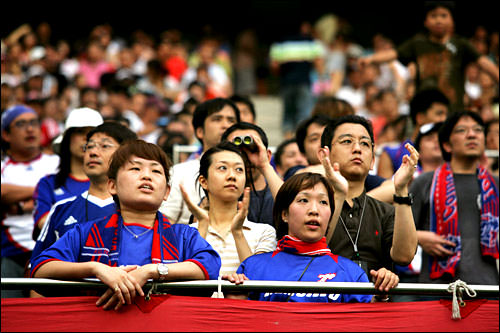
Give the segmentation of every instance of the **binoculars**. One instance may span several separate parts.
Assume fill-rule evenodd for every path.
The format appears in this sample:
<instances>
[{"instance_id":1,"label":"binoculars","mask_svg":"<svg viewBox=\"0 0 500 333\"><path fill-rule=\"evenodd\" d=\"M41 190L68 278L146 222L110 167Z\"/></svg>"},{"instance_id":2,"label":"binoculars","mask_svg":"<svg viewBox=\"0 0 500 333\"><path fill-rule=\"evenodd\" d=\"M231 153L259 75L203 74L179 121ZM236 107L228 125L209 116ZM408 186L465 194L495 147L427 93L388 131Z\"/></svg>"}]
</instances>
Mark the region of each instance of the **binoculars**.
<instances>
[{"instance_id":1,"label":"binoculars","mask_svg":"<svg viewBox=\"0 0 500 333\"><path fill-rule=\"evenodd\" d=\"M248 135L244 136L237 136L233 139L233 143L240 148L246 148L250 151L253 152L257 152L258 148L254 141L252 137Z\"/></svg>"}]
</instances>

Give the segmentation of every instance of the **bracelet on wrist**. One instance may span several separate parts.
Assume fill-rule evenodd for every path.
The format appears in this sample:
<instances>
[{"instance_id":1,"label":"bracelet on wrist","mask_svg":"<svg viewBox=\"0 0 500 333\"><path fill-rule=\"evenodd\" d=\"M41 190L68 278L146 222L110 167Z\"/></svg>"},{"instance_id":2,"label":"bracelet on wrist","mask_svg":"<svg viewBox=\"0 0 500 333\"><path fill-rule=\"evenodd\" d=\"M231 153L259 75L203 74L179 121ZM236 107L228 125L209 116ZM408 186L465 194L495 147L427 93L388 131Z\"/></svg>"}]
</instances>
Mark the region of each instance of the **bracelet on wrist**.
<instances>
[{"instance_id":1,"label":"bracelet on wrist","mask_svg":"<svg viewBox=\"0 0 500 333\"><path fill-rule=\"evenodd\" d=\"M375 299L379 302L387 302L391 299L390 298L389 296L384 297L378 296L380 295L375 295Z\"/></svg>"}]
</instances>

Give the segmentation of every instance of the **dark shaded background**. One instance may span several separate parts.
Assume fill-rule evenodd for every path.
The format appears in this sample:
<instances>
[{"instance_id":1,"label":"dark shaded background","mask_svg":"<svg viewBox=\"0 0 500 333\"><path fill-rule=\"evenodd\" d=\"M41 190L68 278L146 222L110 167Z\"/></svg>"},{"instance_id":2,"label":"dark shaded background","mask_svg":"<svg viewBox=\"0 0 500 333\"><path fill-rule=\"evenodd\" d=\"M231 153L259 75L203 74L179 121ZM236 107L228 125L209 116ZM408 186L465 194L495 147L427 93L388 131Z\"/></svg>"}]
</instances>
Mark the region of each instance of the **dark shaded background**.
<instances>
[{"instance_id":1,"label":"dark shaded background","mask_svg":"<svg viewBox=\"0 0 500 333\"><path fill-rule=\"evenodd\" d=\"M384 33L397 44L410 37L422 28L423 17L422 10L424 1L340 1L294 0L206 1L185 1L121 1L97 1L48 1L33 3L2 1L2 13L1 34L2 38L23 23L28 23L33 27L44 21L48 22L52 28L54 40L65 39L72 41L86 38L93 27L98 24L109 23L114 29L114 34L126 38L134 31L140 29L157 38L162 31L175 28L183 32L185 38L193 41L198 40L204 26L211 25L215 31L222 34L231 44L239 31L248 28L255 28L260 44L268 44L290 33L294 33L302 20L315 21L326 13L333 13L346 19L353 26L353 38L365 47L370 46L372 36L378 32ZM484 25L489 31L498 30L496 22L498 16L493 1L456 1L455 21L457 33L469 37L478 25Z\"/></svg>"}]
</instances>

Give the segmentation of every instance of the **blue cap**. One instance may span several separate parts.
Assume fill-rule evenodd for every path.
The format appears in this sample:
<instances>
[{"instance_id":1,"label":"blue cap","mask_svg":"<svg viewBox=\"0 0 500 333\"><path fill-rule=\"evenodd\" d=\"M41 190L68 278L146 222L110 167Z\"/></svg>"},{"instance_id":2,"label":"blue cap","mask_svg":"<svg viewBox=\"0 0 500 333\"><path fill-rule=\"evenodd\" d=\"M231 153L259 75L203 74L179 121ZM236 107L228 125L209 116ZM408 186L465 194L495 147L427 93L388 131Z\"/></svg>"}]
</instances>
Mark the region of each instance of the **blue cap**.
<instances>
[{"instance_id":1,"label":"blue cap","mask_svg":"<svg viewBox=\"0 0 500 333\"><path fill-rule=\"evenodd\" d=\"M15 119L19 116L25 113L32 113L36 115L38 114L31 108L27 106L23 105L16 105L6 110L2 113L1 121L1 125L2 131L6 130Z\"/></svg>"}]
</instances>

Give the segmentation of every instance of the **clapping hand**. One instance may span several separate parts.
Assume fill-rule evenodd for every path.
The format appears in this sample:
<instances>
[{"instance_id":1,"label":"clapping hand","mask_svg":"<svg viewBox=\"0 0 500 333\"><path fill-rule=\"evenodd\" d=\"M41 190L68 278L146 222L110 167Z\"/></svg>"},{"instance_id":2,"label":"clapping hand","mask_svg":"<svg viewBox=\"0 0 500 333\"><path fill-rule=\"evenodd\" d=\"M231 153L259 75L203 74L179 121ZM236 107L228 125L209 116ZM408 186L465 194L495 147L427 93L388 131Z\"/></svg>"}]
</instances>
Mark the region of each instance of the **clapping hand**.
<instances>
[{"instance_id":1,"label":"clapping hand","mask_svg":"<svg viewBox=\"0 0 500 333\"><path fill-rule=\"evenodd\" d=\"M238 202L238 210L232 221L231 230L232 232L242 230L243 226L243 224L247 216L250 199L250 188L248 187L247 186L244 190L243 196L243 200L240 202Z\"/></svg>"},{"instance_id":2,"label":"clapping hand","mask_svg":"<svg viewBox=\"0 0 500 333\"><path fill-rule=\"evenodd\" d=\"M180 185L179 183L180 190L184 201L188 207L189 211L191 212L198 222L200 226L201 225L205 223L209 224L208 223L209 218L207 210L193 203L189 197L182 183Z\"/></svg>"},{"instance_id":3,"label":"clapping hand","mask_svg":"<svg viewBox=\"0 0 500 333\"><path fill-rule=\"evenodd\" d=\"M326 145L325 147L320 149L319 158L322 164L325 171L325 177L332 183L336 196L337 194L341 195L346 196L348 191L348 182L342 175L339 168L339 164L337 163L332 164L329 158L329 149Z\"/></svg>"},{"instance_id":4,"label":"clapping hand","mask_svg":"<svg viewBox=\"0 0 500 333\"><path fill-rule=\"evenodd\" d=\"M410 153L410 155L404 155L402 163L400 167L394 175L394 181L395 191L396 195L402 196L402 195L406 196L408 189L408 185L412 179L415 171L418 165L419 153L411 144L407 143L405 147Z\"/></svg>"}]
</instances>

